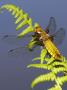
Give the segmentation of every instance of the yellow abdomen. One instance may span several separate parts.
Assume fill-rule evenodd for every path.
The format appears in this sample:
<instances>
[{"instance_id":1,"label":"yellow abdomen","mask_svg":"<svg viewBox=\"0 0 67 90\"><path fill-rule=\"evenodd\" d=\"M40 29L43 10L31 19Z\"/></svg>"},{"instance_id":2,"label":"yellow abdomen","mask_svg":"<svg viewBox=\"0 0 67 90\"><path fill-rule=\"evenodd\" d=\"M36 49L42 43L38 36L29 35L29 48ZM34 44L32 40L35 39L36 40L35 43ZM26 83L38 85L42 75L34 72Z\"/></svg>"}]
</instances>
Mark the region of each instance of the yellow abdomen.
<instances>
[{"instance_id":1,"label":"yellow abdomen","mask_svg":"<svg viewBox=\"0 0 67 90\"><path fill-rule=\"evenodd\" d=\"M48 51L55 59L59 59L60 60L62 55L61 55L59 51L54 44L55 43L51 43L53 42L49 39L45 41L43 41L43 42L45 46Z\"/></svg>"}]
</instances>

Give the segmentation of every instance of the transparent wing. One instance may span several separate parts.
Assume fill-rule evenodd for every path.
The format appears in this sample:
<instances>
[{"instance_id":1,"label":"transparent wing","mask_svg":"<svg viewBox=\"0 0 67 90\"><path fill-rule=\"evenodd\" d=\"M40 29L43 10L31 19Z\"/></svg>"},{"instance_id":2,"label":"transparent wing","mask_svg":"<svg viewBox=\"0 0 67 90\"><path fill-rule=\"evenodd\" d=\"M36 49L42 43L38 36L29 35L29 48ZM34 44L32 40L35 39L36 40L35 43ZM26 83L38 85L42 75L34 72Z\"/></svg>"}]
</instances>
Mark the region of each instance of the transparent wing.
<instances>
[{"instance_id":1,"label":"transparent wing","mask_svg":"<svg viewBox=\"0 0 67 90\"><path fill-rule=\"evenodd\" d=\"M56 30L56 22L54 17L50 17L48 25L46 29L46 32L50 34L50 35L54 33Z\"/></svg>"},{"instance_id":2,"label":"transparent wing","mask_svg":"<svg viewBox=\"0 0 67 90\"><path fill-rule=\"evenodd\" d=\"M30 56L31 55L34 57L37 57L40 51L39 47L37 47L36 51L35 49L32 51L30 50L25 46L26 47L22 46L20 47L19 47L12 49L8 50L8 56L11 57L21 57L19 56L24 57L26 55ZM33 54L34 55L32 55L32 54Z\"/></svg>"},{"instance_id":3,"label":"transparent wing","mask_svg":"<svg viewBox=\"0 0 67 90\"><path fill-rule=\"evenodd\" d=\"M24 47L20 46L22 47L19 47L8 50L8 56L15 56L13 57L21 56L22 54L22 56L26 54L28 51L30 54L30 50L29 52L28 48Z\"/></svg>"},{"instance_id":4,"label":"transparent wing","mask_svg":"<svg viewBox=\"0 0 67 90\"><path fill-rule=\"evenodd\" d=\"M27 46L29 42L32 39L32 35L28 35L23 37L23 38L17 38L17 35L10 35L10 34L7 34L5 35L5 34L2 34L0 35L1 41L8 43L8 44L13 46L15 44L14 48L10 49L10 50L8 50L8 55L9 57L21 57L24 56L26 54L26 55L29 55L33 53L35 53L35 54L33 54L33 57L35 55L35 56L37 55L34 50L32 51L32 49L30 49ZM35 47L33 49L34 49ZM17 47L17 48L16 48ZM34 52L33 51L34 51Z\"/></svg>"},{"instance_id":5,"label":"transparent wing","mask_svg":"<svg viewBox=\"0 0 67 90\"><path fill-rule=\"evenodd\" d=\"M17 35L5 34L0 34L0 40L7 43L11 45L15 45L13 44L18 45L22 45L27 42L28 44L28 42L32 37L32 35L28 35L23 37L24 38L18 38Z\"/></svg>"},{"instance_id":6,"label":"transparent wing","mask_svg":"<svg viewBox=\"0 0 67 90\"><path fill-rule=\"evenodd\" d=\"M52 35L53 39L53 41L55 44L56 45L60 45L64 39L66 34L66 33L64 28L60 28L56 33Z\"/></svg>"}]
</instances>

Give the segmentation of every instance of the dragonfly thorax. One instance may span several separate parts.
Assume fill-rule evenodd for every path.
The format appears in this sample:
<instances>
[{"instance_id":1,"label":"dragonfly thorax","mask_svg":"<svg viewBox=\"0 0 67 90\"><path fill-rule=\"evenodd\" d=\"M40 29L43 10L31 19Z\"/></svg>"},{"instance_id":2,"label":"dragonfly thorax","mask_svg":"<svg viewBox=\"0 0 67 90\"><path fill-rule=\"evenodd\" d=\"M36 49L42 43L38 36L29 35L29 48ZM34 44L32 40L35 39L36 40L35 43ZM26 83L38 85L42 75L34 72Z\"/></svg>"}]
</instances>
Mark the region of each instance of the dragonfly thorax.
<instances>
[{"instance_id":1,"label":"dragonfly thorax","mask_svg":"<svg viewBox=\"0 0 67 90\"><path fill-rule=\"evenodd\" d=\"M34 36L38 39L36 40L43 41L44 39L44 41L48 39L50 36L51 35L47 34L44 30L41 30L43 29L39 26L35 28L35 35Z\"/></svg>"}]
</instances>

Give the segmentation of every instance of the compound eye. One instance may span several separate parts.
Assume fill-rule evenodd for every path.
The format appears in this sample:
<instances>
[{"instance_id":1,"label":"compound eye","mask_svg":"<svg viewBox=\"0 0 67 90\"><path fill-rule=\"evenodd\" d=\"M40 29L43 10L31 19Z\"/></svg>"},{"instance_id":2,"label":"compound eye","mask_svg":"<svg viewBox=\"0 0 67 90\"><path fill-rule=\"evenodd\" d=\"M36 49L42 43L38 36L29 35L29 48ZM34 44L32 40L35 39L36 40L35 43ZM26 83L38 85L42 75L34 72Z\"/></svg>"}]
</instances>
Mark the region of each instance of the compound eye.
<instances>
[{"instance_id":1,"label":"compound eye","mask_svg":"<svg viewBox=\"0 0 67 90\"><path fill-rule=\"evenodd\" d=\"M35 27L35 31L36 33L41 34L41 27L39 26L37 27Z\"/></svg>"}]
</instances>

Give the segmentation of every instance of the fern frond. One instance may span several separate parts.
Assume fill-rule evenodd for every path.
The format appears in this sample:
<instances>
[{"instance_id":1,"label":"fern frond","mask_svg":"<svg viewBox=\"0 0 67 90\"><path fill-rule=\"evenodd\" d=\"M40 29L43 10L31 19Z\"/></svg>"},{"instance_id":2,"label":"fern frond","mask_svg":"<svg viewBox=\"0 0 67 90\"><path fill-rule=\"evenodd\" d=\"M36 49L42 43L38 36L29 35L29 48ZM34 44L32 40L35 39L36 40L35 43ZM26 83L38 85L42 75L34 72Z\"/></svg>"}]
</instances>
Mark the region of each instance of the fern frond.
<instances>
[{"instance_id":1,"label":"fern frond","mask_svg":"<svg viewBox=\"0 0 67 90\"><path fill-rule=\"evenodd\" d=\"M40 57L37 57L33 59L33 61L40 60L40 62L42 65L44 61L47 61L44 59L48 59L45 57L47 53L47 50L46 49L42 49L40 55Z\"/></svg>"},{"instance_id":2,"label":"fern frond","mask_svg":"<svg viewBox=\"0 0 67 90\"><path fill-rule=\"evenodd\" d=\"M41 50L40 57L37 57L33 59L33 61L40 60L40 63L43 64L45 60L46 61L48 62L48 63L54 60L54 58L53 57L49 58L46 57L47 51L45 48Z\"/></svg>"},{"instance_id":3,"label":"fern frond","mask_svg":"<svg viewBox=\"0 0 67 90\"><path fill-rule=\"evenodd\" d=\"M41 52L40 56L41 62L41 64L44 62L46 54L47 54L47 50L46 49L42 49Z\"/></svg>"},{"instance_id":4,"label":"fern frond","mask_svg":"<svg viewBox=\"0 0 67 90\"><path fill-rule=\"evenodd\" d=\"M58 62L57 60L50 65L54 66L59 65L67 68L67 63L65 62Z\"/></svg>"},{"instance_id":5,"label":"fern frond","mask_svg":"<svg viewBox=\"0 0 67 90\"><path fill-rule=\"evenodd\" d=\"M25 13L24 11L19 8L19 7L16 7L15 5L11 4L2 5L0 9L2 10L2 9L5 9L12 13L12 15L14 15L14 18L17 18L17 20L15 21L15 24L18 24L20 22L20 24L16 27L16 30L18 30L23 27L23 26L28 25L28 27L22 31L18 36L18 37L21 37L27 34L27 33L32 32L34 31L34 27L32 26L32 19L29 17L27 13ZM23 21L22 20L23 20ZM22 21L22 22L21 22ZM35 23L36 24L36 23Z\"/></svg>"},{"instance_id":6,"label":"fern frond","mask_svg":"<svg viewBox=\"0 0 67 90\"><path fill-rule=\"evenodd\" d=\"M32 82L31 87L33 88L36 84L47 81L52 81L56 78L55 77L54 73L50 72L51 73L41 75L35 78Z\"/></svg>"},{"instance_id":7,"label":"fern frond","mask_svg":"<svg viewBox=\"0 0 67 90\"><path fill-rule=\"evenodd\" d=\"M49 64L53 67L52 72L56 73L61 72L67 72L67 63L65 62L61 62L56 61L56 62L51 63L53 64Z\"/></svg>"},{"instance_id":8,"label":"fern frond","mask_svg":"<svg viewBox=\"0 0 67 90\"><path fill-rule=\"evenodd\" d=\"M66 71L67 73L67 68L61 67L57 67L59 68L53 68L52 71L57 74L59 72L65 72Z\"/></svg>"},{"instance_id":9,"label":"fern frond","mask_svg":"<svg viewBox=\"0 0 67 90\"><path fill-rule=\"evenodd\" d=\"M50 66L46 64L31 64L27 66L27 68L31 68L31 67L43 69L51 70L52 66Z\"/></svg>"},{"instance_id":10,"label":"fern frond","mask_svg":"<svg viewBox=\"0 0 67 90\"><path fill-rule=\"evenodd\" d=\"M49 64L53 61L54 61L54 58L52 57L47 57L49 58L46 57L47 53L47 50L45 48L41 50L40 57L37 57L33 59L33 61L40 60L40 63L43 64L45 60L46 61L48 65Z\"/></svg>"},{"instance_id":11,"label":"fern frond","mask_svg":"<svg viewBox=\"0 0 67 90\"><path fill-rule=\"evenodd\" d=\"M33 40L30 40L27 46L31 51L32 49L36 43L37 42L33 36L32 39Z\"/></svg>"},{"instance_id":12,"label":"fern frond","mask_svg":"<svg viewBox=\"0 0 67 90\"><path fill-rule=\"evenodd\" d=\"M9 11L10 13L11 11L13 16L14 14L14 18L18 17L19 14L18 12L18 16L16 13L19 11L19 7L16 8L16 6L12 4L5 4L7 5L2 5L2 7L0 9L5 9ZM21 12L20 13L20 14L24 12L23 11Z\"/></svg>"},{"instance_id":13,"label":"fern frond","mask_svg":"<svg viewBox=\"0 0 67 90\"><path fill-rule=\"evenodd\" d=\"M50 90L62 90L62 88L60 87L61 86L56 84L54 87L47 89Z\"/></svg>"},{"instance_id":14,"label":"fern frond","mask_svg":"<svg viewBox=\"0 0 67 90\"><path fill-rule=\"evenodd\" d=\"M62 85L63 85L64 82L67 82L67 74L66 76L58 77L57 76L57 80L61 86Z\"/></svg>"},{"instance_id":15,"label":"fern frond","mask_svg":"<svg viewBox=\"0 0 67 90\"><path fill-rule=\"evenodd\" d=\"M37 58L33 58L32 61L42 60L39 58L41 57L35 57Z\"/></svg>"}]
</instances>

